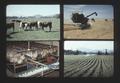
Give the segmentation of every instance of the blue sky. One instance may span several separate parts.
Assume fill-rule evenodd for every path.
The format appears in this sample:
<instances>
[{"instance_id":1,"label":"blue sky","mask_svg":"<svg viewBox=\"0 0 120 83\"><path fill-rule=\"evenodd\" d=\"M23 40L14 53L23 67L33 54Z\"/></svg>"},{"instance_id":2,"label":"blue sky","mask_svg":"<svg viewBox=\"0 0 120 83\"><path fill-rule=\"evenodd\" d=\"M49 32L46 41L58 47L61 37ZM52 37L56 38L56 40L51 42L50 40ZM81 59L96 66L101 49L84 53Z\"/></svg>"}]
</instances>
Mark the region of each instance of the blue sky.
<instances>
[{"instance_id":1,"label":"blue sky","mask_svg":"<svg viewBox=\"0 0 120 83\"><path fill-rule=\"evenodd\" d=\"M56 14L59 14L60 12L60 6L58 5L8 5L6 8L6 16L30 16L37 15L48 16Z\"/></svg>"},{"instance_id":2,"label":"blue sky","mask_svg":"<svg viewBox=\"0 0 120 83\"><path fill-rule=\"evenodd\" d=\"M113 16L114 13L113 6L111 5L64 5L64 19L70 19L72 12L78 12L82 13L86 16L94 12L97 12L98 14L98 16L97 16L94 15L89 18L109 18L113 19L114 14Z\"/></svg>"},{"instance_id":3,"label":"blue sky","mask_svg":"<svg viewBox=\"0 0 120 83\"><path fill-rule=\"evenodd\" d=\"M104 51L105 49L112 50L113 52L114 46L114 42L112 41L65 41L64 45L64 49L69 50L78 50L85 51L98 50Z\"/></svg>"}]
</instances>

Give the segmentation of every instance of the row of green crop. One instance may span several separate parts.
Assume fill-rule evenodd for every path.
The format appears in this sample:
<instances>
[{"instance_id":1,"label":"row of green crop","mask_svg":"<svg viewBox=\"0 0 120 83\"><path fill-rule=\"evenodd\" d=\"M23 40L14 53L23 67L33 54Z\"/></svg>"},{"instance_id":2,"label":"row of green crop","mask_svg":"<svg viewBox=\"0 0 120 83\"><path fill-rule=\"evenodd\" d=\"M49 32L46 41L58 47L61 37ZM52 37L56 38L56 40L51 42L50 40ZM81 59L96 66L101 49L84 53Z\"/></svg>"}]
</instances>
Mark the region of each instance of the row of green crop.
<instances>
[{"instance_id":1,"label":"row of green crop","mask_svg":"<svg viewBox=\"0 0 120 83\"><path fill-rule=\"evenodd\" d=\"M102 55L104 56L87 56L89 57L83 56L85 57L81 56L78 56L78 58L74 57L75 56L70 56L70 60L68 55L66 58L65 56L64 71L64 77L109 77L113 75L113 70L114 72L113 67L113 63L114 65L113 60L113 56L106 56ZM74 59L76 58L76 60Z\"/></svg>"}]
</instances>

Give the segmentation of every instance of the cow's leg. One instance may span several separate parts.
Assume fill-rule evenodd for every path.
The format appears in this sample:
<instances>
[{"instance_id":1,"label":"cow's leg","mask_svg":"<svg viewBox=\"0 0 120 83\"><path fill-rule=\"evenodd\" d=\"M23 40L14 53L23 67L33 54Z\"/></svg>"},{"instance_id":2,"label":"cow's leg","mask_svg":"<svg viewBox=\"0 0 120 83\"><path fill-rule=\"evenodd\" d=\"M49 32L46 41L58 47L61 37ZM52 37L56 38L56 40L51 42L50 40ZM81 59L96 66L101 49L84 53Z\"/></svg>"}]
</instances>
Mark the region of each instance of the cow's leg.
<instances>
[{"instance_id":1,"label":"cow's leg","mask_svg":"<svg viewBox=\"0 0 120 83\"><path fill-rule=\"evenodd\" d=\"M21 29L21 27L19 27L19 32Z\"/></svg>"},{"instance_id":2,"label":"cow's leg","mask_svg":"<svg viewBox=\"0 0 120 83\"><path fill-rule=\"evenodd\" d=\"M33 24L30 28L31 31L33 28Z\"/></svg>"},{"instance_id":3,"label":"cow's leg","mask_svg":"<svg viewBox=\"0 0 120 83\"><path fill-rule=\"evenodd\" d=\"M34 26L34 30L38 30L38 24L40 23L36 22L35 22Z\"/></svg>"},{"instance_id":4,"label":"cow's leg","mask_svg":"<svg viewBox=\"0 0 120 83\"><path fill-rule=\"evenodd\" d=\"M31 30L31 26L32 27L30 24L29 30Z\"/></svg>"},{"instance_id":5,"label":"cow's leg","mask_svg":"<svg viewBox=\"0 0 120 83\"><path fill-rule=\"evenodd\" d=\"M32 25L31 28L31 30L34 30L34 25Z\"/></svg>"},{"instance_id":6,"label":"cow's leg","mask_svg":"<svg viewBox=\"0 0 120 83\"><path fill-rule=\"evenodd\" d=\"M39 27L40 26L36 25L37 32L39 29Z\"/></svg>"},{"instance_id":7,"label":"cow's leg","mask_svg":"<svg viewBox=\"0 0 120 83\"><path fill-rule=\"evenodd\" d=\"M27 28L28 27L24 26L24 30L27 30Z\"/></svg>"},{"instance_id":8,"label":"cow's leg","mask_svg":"<svg viewBox=\"0 0 120 83\"><path fill-rule=\"evenodd\" d=\"M49 32L51 32L52 25L50 23L49 28Z\"/></svg>"},{"instance_id":9,"label":"cow's leg","mask_svg":"<svg viewBox=\"0 0 120 83\"><path fill-rule=\"evenodd\" d=\"M27 24L25 24L24 28L27 30Z\"/></svg>"},{"instance_id":10,"label":"cow's leg","mask_svg":"<svg viewBox=\"0 0 120 83\"><path fill-rule=\"evenodd\" d=\"M34 25L32 30L36 30L36 26Z\"/></svg>"},{"instance_id":11,"label":"cow's leg","mask_svg":"<svg viewBox=\"0 0 120 83\"><path fill-rule=\"evenodd\" d=\"M26 30L25 24L22 28L24 30Z\"/></svg>"},{"instance_id":12,"label":"cow's leg","mask_svg":"<svg viewBox=\"0 0 120 83\"><path fill-rule=\"evenodd\" d=\"M42 30L44 30L44 26L42 24Z\"/></svg>"},{"instance_id":13,"label":"cow's leg","mask_svg":"<svg viewBox=\"0 0 120 83\"><path fill-rule=\"evenodd\" d=\"M42 23L39 24L40 29L42 29Z\"/></svg>"},{"instance_id":14,"label":"cow's leg","mask_svg":"<svg viewBox=\"0 0 120 83\"><path fill-rule=\"evenodd\" d=\"M29 31L31 27L31 24L29 24L27 28Z\"/></svg>"},{"instance_id":15,"label":"cow's leg","mask_svg":"<svg viewBox=\"0 0 120 83\"><path fill-rule=\"evenodd\" d=\"M19 29L19 31L24 30L23 26L20 26Z\"/></svg>"},{"instance_id":16,"label":"cow's leg","mask_svg":"<svg viewBox=\"0 0 120 83\"><path fill-rule=\"evenodd\" d=\"M49 27L49 32L51 32L51 27Z\"/></svg>"},{"instance_id":17,"label":"cow's leg","mask_svg":"<svg viewBox=\"0 0 120 83\"><path fill-rule=\"evenodd\" d=\"M25 30L25 24L22 24L22 29Z\"/></svg>"}]
</instances>

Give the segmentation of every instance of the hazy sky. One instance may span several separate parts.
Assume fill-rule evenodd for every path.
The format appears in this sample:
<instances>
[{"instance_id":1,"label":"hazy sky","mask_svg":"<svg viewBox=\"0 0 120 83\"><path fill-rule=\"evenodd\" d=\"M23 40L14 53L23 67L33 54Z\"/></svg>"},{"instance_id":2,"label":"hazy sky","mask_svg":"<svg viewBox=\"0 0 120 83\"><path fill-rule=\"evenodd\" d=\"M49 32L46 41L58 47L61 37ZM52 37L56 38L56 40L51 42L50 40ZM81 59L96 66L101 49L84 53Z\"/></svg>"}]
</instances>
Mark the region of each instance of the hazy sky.
<instances>
[{"instance_id":1,"label":"hazy sky","mask_svg":"<svg viewBox=\"0 0 120 83\"><path fill-rule=\"evenodd\" d=\"M27 16L40 15L47 16L57 14L61 13L60 12L60 6L58 5L8 5L6 8L6 15L9 16Z\"/></svg>"},{"instance_id":2,"label":"hazy sky","mask_svg":"<svg viewBox=\"0 0 120 83\"><path fill-rule=\"evenodd\" d=\"M98 14L98 16L96 16L94 15L89 18L94 18L92 17L97 18L113 18L113 12L114 14L113 7L112 5L64 5L64 19L70 19L71 17L72 12L78 12L82 13L86 16L94 12L97 12Z\"/></svg>"},{"instance_id":3,"label":"hazy sky","mask_svg":"<svg viewBox=\"0 0 120 83\"><path fill-rule=\"evenodd\" d=\"M111 50L113 51L114 47L113 43L115 42L111 41L65 41L64 45L64 49L67 50L79 50L84 51L97 50L101 50L102 51L106 49Z\"/></svg>"}]
</instances>

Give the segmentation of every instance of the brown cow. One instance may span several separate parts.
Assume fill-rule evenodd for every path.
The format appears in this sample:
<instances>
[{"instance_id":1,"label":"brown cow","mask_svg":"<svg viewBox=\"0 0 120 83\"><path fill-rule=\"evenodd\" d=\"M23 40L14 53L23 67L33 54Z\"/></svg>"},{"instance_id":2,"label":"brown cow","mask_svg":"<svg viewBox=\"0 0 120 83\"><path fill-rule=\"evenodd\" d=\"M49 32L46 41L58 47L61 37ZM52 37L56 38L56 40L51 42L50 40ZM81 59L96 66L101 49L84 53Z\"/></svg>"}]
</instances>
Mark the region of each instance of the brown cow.
<instances>
[{"instance_id":1,"label":"brown cow","mask_svg":"<svg viewBox=\"0 0 120 83\"><path fill-rule=\"evenodd\" d=\"M49 27L49 32L51 32L52 24L52 22L41 22L40 25L44 31L44 27L45 28Z\"/></svg>"}]
</instances>

